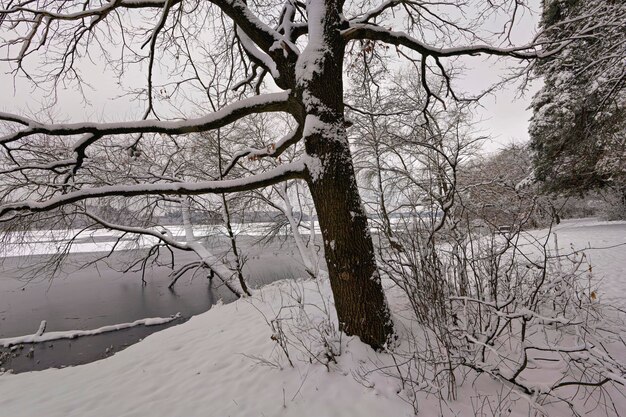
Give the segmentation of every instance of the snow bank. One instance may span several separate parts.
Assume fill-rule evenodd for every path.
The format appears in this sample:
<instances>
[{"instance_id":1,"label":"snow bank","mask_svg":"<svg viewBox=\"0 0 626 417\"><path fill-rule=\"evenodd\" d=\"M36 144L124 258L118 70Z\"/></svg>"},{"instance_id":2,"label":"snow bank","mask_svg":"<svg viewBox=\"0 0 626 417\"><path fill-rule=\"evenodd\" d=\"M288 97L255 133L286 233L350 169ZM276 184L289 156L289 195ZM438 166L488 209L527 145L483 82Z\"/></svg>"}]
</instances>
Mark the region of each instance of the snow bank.
<instances>
[{"instance_id":1,"label":"snow bank","mask_svg":"<svg viewBox=\"0 0 626 417\"><path fill-rule=\"evenodd\" d=\"M295 368L286 367L282 370L262 365L255 358L268 358L275 354L276 343L270 339L271 332L263 316L272 317L281 304L281 289L287 284L279 283L260 290L251 298L216 307L182 324L151 335L141 342L104 360L73 368L52 369L31 373L0 375L0 415L13 417L160 416L299 416L411 416L413 411L395 394L396 384L390 381L370 389L356 382L352 374L353 367L367 362L370 351L357 339L348 340L346 349L339 359L338 369L330 372L323 365L295 360ZM303 283L304 291L313 293L317 290L310 281Z\"/></svg>"}]
</instances>

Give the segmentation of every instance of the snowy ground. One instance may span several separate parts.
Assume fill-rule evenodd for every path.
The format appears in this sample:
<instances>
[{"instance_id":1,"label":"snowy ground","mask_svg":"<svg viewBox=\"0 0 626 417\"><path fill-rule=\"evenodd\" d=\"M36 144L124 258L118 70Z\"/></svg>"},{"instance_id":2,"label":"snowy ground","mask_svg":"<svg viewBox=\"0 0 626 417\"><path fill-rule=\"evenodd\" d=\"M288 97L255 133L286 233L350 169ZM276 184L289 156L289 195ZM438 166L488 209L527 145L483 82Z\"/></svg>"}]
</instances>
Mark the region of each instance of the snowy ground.
<instances>
[{"instance_id":1,"label":"snowy ground","mask_svg":"<svg viewBox=\"0 0 626 417\"><path fill-rule=\"evenodd\" d=\"M320 288L312 281L274 283L257 291L253 297L215 308L183 324L152 335L143 341L107 359L78 367L12 375L0 375L0 416L15 417L91 416L339 416L411 416L414 410L397 393L402 389L397 379L374 372L364 381L363 374L389 361L385 354L375 354L356 339L343 339L343 352L329 370L322 364L301 360L307 356L292 348L294 367L290 367L280 352L266 321L275 317L281 306L290 302L289 295L298 294L311 304L319 305L329 298L329 287L323 283ZM603 276L607 297L624 298L626 285L626 222L605 224L589 220L563 223L559 228L559 246L581 248L590 243L592 247L608 247L591 253L595 271ZM441 402L434 396L420 398L420 416L474 416L481 407L477 404L479 392L496 395L504 389L495 382L477 386L470 381L460 389L458 400ZM529 415L522 399L511 415ZM393 309L401 302L392 291L390 301ZM626 407L622 397L616 405L620 410ZM497 415L483 407L483 415ZM588 415L602 416L600 409ZM550 414L561 417L569 414ZM510 415L505 409L502 415Z\"/></svg>"},{"instance_id":2,"label":"snowy ground","mask_svg":"<svg viewBox=\"0 0 626 417\"><path fill-rule=\"evenodd\" d=\"M603 302L617 304L626 309L626 221L603 222L592 219L573 219L563 221L560 225L556 226L554 230L561 253L566 253L576 250L583 250L592 267L594 277L599 281L601 298ZM545 231L536 233L539 236L546 235Z\"/></svg>"}]
</instances>

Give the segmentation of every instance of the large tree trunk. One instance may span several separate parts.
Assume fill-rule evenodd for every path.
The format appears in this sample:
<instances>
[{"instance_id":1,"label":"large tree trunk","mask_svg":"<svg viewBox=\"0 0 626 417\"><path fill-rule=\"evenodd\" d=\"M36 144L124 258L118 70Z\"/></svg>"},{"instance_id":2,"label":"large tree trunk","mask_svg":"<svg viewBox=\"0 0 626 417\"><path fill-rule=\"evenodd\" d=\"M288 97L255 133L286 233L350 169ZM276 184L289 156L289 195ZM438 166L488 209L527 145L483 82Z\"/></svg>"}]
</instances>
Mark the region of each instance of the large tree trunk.
<instances>
[{"instance_id":1,"label":"large tree trunk","mask_svg":"<svg viewBox=\"0 0 626 417\"><path fill-rule=\"evenodd\" d=\"M375 348L382 348L394 332L376 264L374 249L365 213L360 198L345 128L342 73L344 50L344 43L340 35L340 13L341 3L336 0L309 0L308 7L309 31L309 44L298 61L296 70L297 90L304 105L304 138L307 153L310 157L308 182L315 205L324 243L326 259L340 327L346 334L359 336L362 341Z\"/></svg>"},{"instance_id":2,"label":"large tree trunk","mask_svg":"<svg viewBox=\"0 0 626 417\"><path fill-rule=\"evenodd\" d=\"M361 340L375 348L381 348L388 341L393 329L376 265L373 245L366 218L357 189L354 171L350 159L340 157L346 155L347 150L340 155L327 155L323 168L323 174L309 182L316 209L323 238L326 259L340 327L346 334L359 336Z\"/></svg>"}]
</instances>

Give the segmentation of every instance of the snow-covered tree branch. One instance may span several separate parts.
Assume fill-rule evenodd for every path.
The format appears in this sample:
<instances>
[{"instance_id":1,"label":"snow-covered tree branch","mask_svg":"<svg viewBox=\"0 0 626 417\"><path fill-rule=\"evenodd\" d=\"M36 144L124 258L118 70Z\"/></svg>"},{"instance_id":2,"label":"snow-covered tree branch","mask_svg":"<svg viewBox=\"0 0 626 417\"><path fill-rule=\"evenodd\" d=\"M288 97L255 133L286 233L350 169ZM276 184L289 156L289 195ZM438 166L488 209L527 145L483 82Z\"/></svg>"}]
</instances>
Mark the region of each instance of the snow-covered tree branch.
<instances>
[{"instance_id":1,"label":"snow-covered tree branch","mask_svg":"<svg viewBox=\"0 0 626 417\"><path fill-rule=\"evenodd\" d=\"M43 202L27 201L19 203L4 204L0 210L0 216L4 216L9 213L24 211L35 212L48 211L61 206L88 199L112 196L120 196L129 197L148 194L169 195L196 195L212 193L225 193L247 191L271 185L291 179L303 178L307 168L303 160L283 165L272 170L243 179L198 182L194 183L163 183L132 185L124 185L106 186L95 188L87 188L53 197Z\"/></svg>"}]
</instances>

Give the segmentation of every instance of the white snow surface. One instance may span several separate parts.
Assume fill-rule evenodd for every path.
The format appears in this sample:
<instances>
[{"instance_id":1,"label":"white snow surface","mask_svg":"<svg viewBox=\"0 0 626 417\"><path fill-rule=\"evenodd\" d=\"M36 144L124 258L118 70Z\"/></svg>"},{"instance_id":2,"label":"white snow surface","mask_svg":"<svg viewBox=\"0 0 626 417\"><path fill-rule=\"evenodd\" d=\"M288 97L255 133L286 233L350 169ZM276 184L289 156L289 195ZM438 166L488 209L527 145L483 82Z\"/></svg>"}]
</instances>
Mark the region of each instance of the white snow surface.
<instances>
[{"instance_id":1,"label":"white snow surface","mask_svg":"<svg viewBox=\"0 0 626 417\"><path fill-rule=\"evenodd\" d=\"M554 227L553 232L556 236L560 254L566 254L582 250L585 254L588 262L592 268L594 278L598 286L600 299L605 303L611 303L622 308L626 308L626 221L600 221L594 218L569 219ZM547 235L547 230L530 231L535 238L545 239ZM554 238L550 237L550 247L554 248Z\"/></svg>"}]
</instances>

